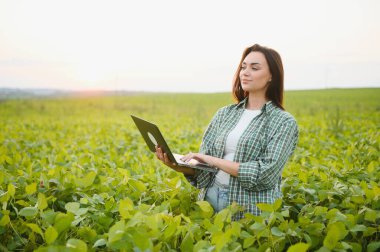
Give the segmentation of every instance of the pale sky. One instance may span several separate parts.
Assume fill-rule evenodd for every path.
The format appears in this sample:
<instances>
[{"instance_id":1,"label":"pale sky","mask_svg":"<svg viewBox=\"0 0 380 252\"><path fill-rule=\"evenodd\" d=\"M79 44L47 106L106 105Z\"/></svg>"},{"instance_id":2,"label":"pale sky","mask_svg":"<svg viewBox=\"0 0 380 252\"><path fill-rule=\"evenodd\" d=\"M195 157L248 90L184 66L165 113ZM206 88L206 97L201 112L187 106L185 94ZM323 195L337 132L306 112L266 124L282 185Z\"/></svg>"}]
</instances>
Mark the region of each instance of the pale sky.
<instances>
[{"instance_id":1,"label":"pale sky","mask_svg":"<svg viewBox=\"0 0 380 252\"><path fill-rule=\"evenodd\" d=\"M86 1L82 0L42 1L0 0L0 87L28 88L134 90L140 91L209 92L230 91L233 77L244 48L257 43L274 48L282 55L285 71L285 90L342 87L380 87L380 0L323 0L319 1L291 0L208 1L202 0L182 1L178 0L142 1Z\"/></svg>"}]
</instances>

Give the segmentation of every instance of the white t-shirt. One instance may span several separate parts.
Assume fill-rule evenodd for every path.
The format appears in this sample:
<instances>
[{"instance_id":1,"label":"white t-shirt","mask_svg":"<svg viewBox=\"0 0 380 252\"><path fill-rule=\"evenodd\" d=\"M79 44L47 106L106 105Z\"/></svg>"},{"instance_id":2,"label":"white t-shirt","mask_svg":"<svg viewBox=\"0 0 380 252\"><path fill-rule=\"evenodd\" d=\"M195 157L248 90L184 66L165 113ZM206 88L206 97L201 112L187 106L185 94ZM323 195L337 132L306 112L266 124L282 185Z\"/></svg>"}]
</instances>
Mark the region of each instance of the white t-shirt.
<instances>
[{"instance_id":1,"label":"white t-shirt","mask_svg":"<svg viewBox=\"0 0 380 252\"><path fill-rule=\"evenodd\" d=\"M261 110L251 110L245 109L239 121L236 126L229 134L226 140L226 142L223 159L233 161L239 139L252 120L261 113ZM222 185L228 186L229 182L230 174L227 173L221 170L219 170L216 175L215 183Z\"/></svg>"}]
</instances>

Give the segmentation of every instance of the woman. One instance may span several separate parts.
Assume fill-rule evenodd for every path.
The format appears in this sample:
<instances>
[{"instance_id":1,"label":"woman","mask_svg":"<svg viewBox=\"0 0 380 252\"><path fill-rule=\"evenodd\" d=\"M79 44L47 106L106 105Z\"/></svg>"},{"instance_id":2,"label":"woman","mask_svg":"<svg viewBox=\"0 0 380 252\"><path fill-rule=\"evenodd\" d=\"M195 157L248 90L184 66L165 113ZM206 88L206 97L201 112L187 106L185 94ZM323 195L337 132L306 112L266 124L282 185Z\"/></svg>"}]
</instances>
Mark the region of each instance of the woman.
<instances>
[{"instance_id":1,"label":"woman","mask_svg":"<svg viewBox=\"0 0 380 252\"><path fill-rule=\"evenodd\" d=\"M213 118L204 135L199 153L189 153L182 158L183 162L195 159L218 168L218 172L214 174L189 168L178 167L169 162L166 154L162 152L161 148L157 148L156 155L166 165L184 174L193 180L198 188L202 188L199 200L206 198L217 212L234 202L244 207L246 211L256 215L260 215L260 210L256 207L256 203L272 203L281 196L281 177L282 171L287 161L294 151L298 140L298 126L292 115L284 111L283 104L283 85L284 77L282 61L280 56L275 50L255 44L244 51L233 82L233 94L238 103L219 109ZM243 218L244 212L238 212L234 219Z\"/></svg>"}]
</instances>

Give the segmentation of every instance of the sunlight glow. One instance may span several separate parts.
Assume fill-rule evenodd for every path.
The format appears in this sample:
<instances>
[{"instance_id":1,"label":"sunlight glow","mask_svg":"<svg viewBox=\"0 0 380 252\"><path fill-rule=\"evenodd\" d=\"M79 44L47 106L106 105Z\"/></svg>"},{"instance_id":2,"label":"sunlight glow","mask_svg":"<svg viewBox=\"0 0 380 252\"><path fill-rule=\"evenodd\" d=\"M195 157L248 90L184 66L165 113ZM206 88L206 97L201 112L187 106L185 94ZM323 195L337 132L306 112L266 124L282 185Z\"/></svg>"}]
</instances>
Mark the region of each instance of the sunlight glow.
<instances>
[{"instance_id":1,"label":"sunlight glow","mask_svg":"<svg viewBox=\"0 0 380 252\"><path fill-rule=\"evenodd\" d=\"M112 72L113 74L113 69L111 68L109 64L108 66L106 60L100 59L96 61L87 60L86 58L85 58L80 61L75 68L76 74L76 79L83 83L87 86L96 86L97 83L103 82L112 79L113 77Z\"/></svg>"}]
</instances>

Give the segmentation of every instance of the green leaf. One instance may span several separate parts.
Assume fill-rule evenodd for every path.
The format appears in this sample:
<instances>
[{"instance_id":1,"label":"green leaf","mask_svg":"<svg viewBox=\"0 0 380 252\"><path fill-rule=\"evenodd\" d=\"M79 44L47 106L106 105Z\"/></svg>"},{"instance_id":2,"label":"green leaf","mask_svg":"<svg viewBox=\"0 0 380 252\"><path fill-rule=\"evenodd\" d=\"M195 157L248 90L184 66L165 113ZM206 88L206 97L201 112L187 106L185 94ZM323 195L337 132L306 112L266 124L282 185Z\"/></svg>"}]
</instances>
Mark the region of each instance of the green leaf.
<instances>
[{"instance_id":1,"label":"green leaf","mask_svg":"<svg viewBox=\"0 0 380 252\"><path fill-rule=\"evenodd\" d=\"M227 209L223 209L215 215L214 220L214 224L220 229L222 229L224 226L224 222L230 222L231 220L230 211Z\"/></svg>"},{"instance_id":2,"label":"green leaf","mask_svg":"<svg viewBox=\"0 0 380 252\"><path fill-rule=\"evenodd\" d=\"M371 173L375 171L376 169L375 170L376 164L375 166L376 161L371 161L367 168L368 172Z\"/></svg>"},{"instance_id":3,"label":"green leaf","mask_svg":"<svg viewBox=\"0 0 380 252\"><path fill-rule=\"evenodd\" d=\"M371 209L367 209L365 215L365 220L372 222L376 222L376 220L377 216L376 211L375 211Z\"/></svg>"},{"instance_id":4,"label":"green leaf","mask_svg":"<svg viewBox=\"0 0 380 252\"><path fill-rule=\"evenodd\" d=\"M9 182L8 186L7 190L8 188L8 193L10 197L14 197L15 193L15 187L11 182L10 184Z\"/></svg>"},{"instance_id":5,"label":"green leaf","mask_svg":"<svg viewBox=\"0 0 380 252\"><path fill-rule=\"evenodd\" d=\"M10 221L9 215L3 215L0 220L0 226L6 226Z\"/></svg>"},{"instance_id":6,"label":"green leaf","mask_svg":"<svg viewBox=\"0 0 380 252\"><path fill-rule=\"evenodd\" d=\"M6 176L4 172L3 173L1 169L0 172L0 184L3 184L4 183L4 179ZM0 166L1 164L1 160L3 156L1 154L0 156Z\"/></svg>"},{"instance_id":7,"label":"green leaf","mask_svg":"<svg viewBox=\"0 0 380 252\"><path fill-rule=\"evenodd\" d=\"M28 185L25 187L25 192L30 195L35 193L37 189L37 185L36 183L32 183Z\"/></svg>"},{"instance_id":8,"label":"green leaf","mask_svg":"<svg viewBox=\"0 0 380 252\"><path fill-rule=\"evenodd\" d=\"M152 251L153 247L153 244L148 234L143 232L134 232L132 236L133 244L134 242L135 246L140 250L138 251Z\"/></svg>"},{"instance_id":9,"label":"green leaf","mask_svg":"<svg viewBox=\"0 0 380 252\"><path fill-rule=\"evenodd\" d=\"M334 233L336 230L338 235L340 241L341 240L345 238L348 233L348 231L347 231L344 223L342 222L336 222L329 225L328 224L327 230L330 231L330 229L335 229Z\"/></svg>"},{"instance_id":10,"label":"green leaf","mask_svg":"<svg viewBox=\"0 0 380 252\"><path fill-rule=\"evenodd\" d=\"M192 223L191 219L183 214L182 212L180 216L176 216L174 219L179 225L180 221L181 218L188 223Z\"/></svg>"},{"instance_id":11,"label":"green leaf","mask_svg":"<svg viewBox=\"0 0 380 252\"><path fill-rule=\"evenodd\" d=\"M70 227L73 220L74 220L74 215L70 212L66 214L62 213L58 213L55 217L55 220L54 227L57 231L59 234L64 231Z\"/></svg>"},{"instance_id":12,"label":"green leaf","mask_svg":"<svg viewBox=\"0 0 380 252\"><path fill-rule=\"evenodd\" d=\"M349 242L350 247L351 245L351 250L354 252L361 252L362 250L362 245L358 243L354 242Z\"/></svg>"},{"instance_id":13,"label":"green leaf","mask_svg":"<svg viewBox=\"0 0 380 252\"><path fill-rule=\"evenodd\" d=\"M250 226L250 229L256 231L261 231L265 229L266 227L267 226L263 224L258 222L256 222Z\"/></svg>"},{"instance_id":14,"label":"green leaf","mask_svg":"<svg viewBox=\"0 0 380 252\"><path fill-rule=\"evenodd\" d=\"M372 242L368 244L367 248L367 252L374 252L379 251L380 247L380 242L378 241L376 242Z\"/></svg>"},{"instance_id":15,"label":"green leaf","mask_svg":"<svg viewBox=\"0 0 380 252\"><path fill-rule=\"evenodd\" d=\"M325 247L326 247L331 250L333 250L336 246L337 245L339 240L335 233L329 232L326 236L323 243Z\"/></svg>"},{"instance_id":16,"label":"green leaf","mask_svg":"<svg viewBox=\"0 0 380 252\"><path fill-rule=\"evenodd\" d=\"M218 231L212 235L211 243L215 245L216 251L221 251L230 241L231 243L231 233L227 231L228 232Z\"/></svg>"},{"instance_id":17,"label":"green leaf","mask_svg":"<svg viewBox=\"0 0 380 252\"><path fill-rule=\"evenodd\" d=\"M91 241L95 240L95 239L97 235L96 231L92 229L89 227L82 227L78 229L78 234L80 237L81 238L86 241Z\"/></svg>"},{"instance_id":18,"label":"green leaf","mask_svg":"<svg viewBox=\"0 0 380 252\"><path fill-rule=\"evenodd\" d=\"M293 245L288 248L287 252L306 252L310 246L310 244L302 243L303 242L299 243Z\"/></svg>"},{"instance_id":19,"label":"green leaf","mask_svg":"<svg viewBox=\"0 0 380 252\"><path fill-rule=\"evenodd\" d=\"M315 209L314 214L319 216L323 215L322 216L326 214L328 210L328 208L326 207L316 206Z\"/></svg>"},{"instance_id":20,"label":"green leaf","mask_svg":"<svg viewBox=\"0 0 380 252\"><path fill-rule=\"evenodd\" d=\"M325 227L322 223L309 223L304 226L304 229L307 233L318 236L324 232L322 231L326 228Z\"/></svg>"},{"instance_id":21,"label":"green leaf","mask_svg":"<svg viewBox=\"0 0 380 252\"><path fill-rule=\"evenodd\" d=\"M304 172L301 172L301 170L298 174L299 177L302 182L306 184L308 181L308 174Z\"/></svg>"},{"instance_id":22,"label":"green leaf","mask_svg":"<svg viewBox=\"0 0 380 252\"><path fill-rule=\"evenodd\" d=\"M162 216L155 214L156 215L146 216L145 218L145 222L147 226L149 226L150 229L154 231L160 232L159 229L162 230L163 224Z\"/></svg>"},{"instance_id":23,"label":"green leaf","mask_svg":"<svg viewBox=\"0 0 380 252\"><path fill-rule=\"evenodd\" d=\"M80 204L86 205L89 204L89 200L86 198L81 198L80 200Z\"/></svg>"},{"instance_id":24,"label":"green leaf","mask_svg":"<svg viewBox=\"0 0 380 252\"><path fill-rule=\"evenodd\" d=\"M46 229L45 234L45 240L47 244L51 244L55 241L58 236L58 232L56 230L53 226L50 226Z\"/></svg>"},{"instance_id":25,"label":"green leaf","mask_svg":"<svg viewBox=\"0 0 380 252\"><path fill-rule=\"evenodd\" d=\"M201 210L205 212L209 212L214 210L213 209L209 202L205 201L197 201L196 203L199 207L200 205Z\"/></svg>"},{"instance_id":26,"label":"green leaf","mask_svg":"<svg viewBox=\"0 0 380 252\"><path fill-rule=\"evenodd\" d=\"M271 233L275 236L276 236L280 237L285 236L285 232L284 234L278 227L272 227L271 229Z\"/></svg>"},{"instance_id":27,"label":"green leaf","mask_svg":"<svg viewBox=\"0 0 380 252\"><path fill-rule=\"evenodd\" d=\"M24 208L19 211L19 215L21 216L30 217L37 215L38 211L39 210L35 207L26 207Z\"/></svg>"},{"instance_id":28,"label":"green leaf","mask_svg":"<svg viewBox=\"0 0 380 252\"><path fill-rule=\"evenodd\" d=\"M197 201L196 204L201 208L202 212L203 212L202 217L209 218L213 215L214 211L213 207L211 206L209 202L205 201Z\"/></svg>"},{"instance_id":29,"label":"green leaf","mask_svg":"<svg viewBox=\"0 0 380 252\"><path fill-rule=\"evenodd\" d=\"M45 211L40 213L41 218L45 221L52 225L54 224L55 218L58 213L53 211L49 209Z\"/></svg>"},{"instance_id":30,"label":"green leaf","mask_svg":"<svg viewBox=\"0 0 380 252\"><path fill-rule=\"evenodd\" d=\"M245 238L243 244L243 248L247 248L251 246L256 240L256 237L253 236Z\"/></svg>"},{"instance_id":31,"label":"green leaf","mask_svg":"<svg viewBox=\"0 0 380 252\"><path fill-rule=\"evenodd\" d=\"M179 188L181 185L181 180L179 176L175 177L171 179L168 179L166 182L169 187L173 189Z\"/></svg>"},{"instance_id":32,"label":"green leaf","mask_svg":"<svg viewBox=\"0 0 380 252\"><path fill-rule=\"evenodd\" d=\"M338 210L339 209L334 208L330 210L329 210L327 214L326 213L326 218L330 220L334 220L343 222L346 221L347 217Z\"/></svg>"},{"instance_id":33,"label":"green leaf","mask_svg":"<svg viewBox=\"0 0 380 252\"><path fill-rule=\"evenodd\" d=\"M273 206L272 204L262 203L257 203L256 205L261 211L266 212L272 212L274 211Z\"/></svg>"},{"instance_id":34,"label":"green leaf","mask_svg":"<svg viewBox=\"0 0 380 252\"><path fill-rule=\"evenodd\" d=\"M42 231L40 227L37 225L33 223L27 223L26 226L27 226L34 232L41 235L42 237L44 236Z\"/></svg>"},{"instance_id":35,"label":"green leaf","mask_svg":"<svg viewBox=\"0 0 380 252\"><path fill-rule=\"evenodd\" d=\"M194 241L192 236L190 232L188 232L183 239L181 244L180 247L181 251L193 251L193 245Z\"/></svg>"},{"instance_id":36,"label":"green leaf","mask_svg":"<svg viewBox=\"0 0 380 252\"><path fill-rule=\"evenodd\" d=\"M84 188L91 186L93 183L97 174L94 171L90 171L85 177L77 179L76 181L76 185L79 187Z\"/></svg>"},{"instance_id":37,"label":"green leaf","mask_svg":"<svg viewBox=\"0 0 380 252\"><path fill-rule=\"evenodd\" d=\"M77 239L69 239L66 244L66 247L72 249L74 250L72 251L83 252L87 252L87 244L81 240Z\"/></svg>"},{"instance_id":38,"label":"green leaf","mask_svg":"<svg viewBox=\"0 0 380 252\"><path fill-rule=\"evenodd\" d=\"M9 192L5 192L1 193L0 191L0 202L7 202L8 201L10 197L8 193Z\"/></svg>"},{"instance_id":39,"label":"green leaf","mask_svg":"<svg viewBox=\"0 0 380 252\"><path fill-rule=\"evenodd\" d=\"M102 238L103 239L99 239L94 243L93 248L100 247L106 245L107 240L106 242L106 240Z\"/></svg>"},{"instance_id":40,"label":"green leaf","mask_svg":"<svg viewBox=\"0 0 380 252\"><path fill-rule=\"evenodd\" d=\"M282 200L283 199L279 198L274 202L273 206L273 210L276 211L280 209L282 205Z\"/></svg>"},{"instance_id":41,"label":"green leaf","mask_svg":"<svg viewBox=\"0 0 380 252\"><path fill-rule=\"evenodd\" d=\"M350 231L353 232L358 232L362 231L363 232L367 230L367 227L364 225L355 225L354 227L350 228Z\"/></svg>"},{"instance_id":42,"label":"green leaf","mask_svg":"<svg viewBox=\"0 0 380 252\"><path fill-rule=\"evenodd\" d=\"M337 245L339 240L343 239L347 234L348 232L345 228L345 227L344 223L340 222L336 222L331 224L327 227L328 231L323 243L324 246L331 250L333 250Z\"/></svg>"},{"instance_id":43,"label":"green leaf","mask_svg":"<svg viewBox=\"0 0 380 252\"><path fill-rule=\"evenodd\" d=\"M132 179L131 180L130 178L129 183L133 189L138 191L140 192L144 192L146 191L146 187L144 183L138 180Z\"/></svg>"},{"instance_id":44,"label":"green leaf","mask_svg":"<svg viewBox=\"0 0 380 252\"><path fill-rule=\"evenodd\" d=\"M120 220L122 221L117 222L109 229L108 236L108 242L112 244L120 240L124 236L125 230L125 224L124 220Z\"/></svg>"},{"instance_id":45,"label":"green leaf","mask_svg":"<svg viewBox=\"0 0 380 252\"><path fill-rule=\"evenodd\" d=\"M164 232L164 238L167 239L169 238L174 234L177 229L179 225L175 222L174 221L170 221L167 225L167 226Z\"/></svg>"},{"instance_id":46,"label":"green leaf","mask_svg":"<svg viewBox=\"0 0 380 252\"><path fill-rule=\"evenodd\" d=\"M289 217L289 209L284 209L286 210L281 211L281 215L284 217Z\"/></svg>"},{"instance_id":47,"label":"green leaf","mask_svg":"<svg viewBox=\"0 0 380 252\"><path fill-rule=\"evenodd\" d=\"M75 215L79 215L77 216L83 215L87 213L89 209L87 208L80 208L76 211Z\"/></svg>"},{"instance_id":48,"label":"green leaf","mask_svg":"<svg viewBox=\"0 0 380 252\"><path fill-rule=\"evenodd\" d=\"M48 206L46 198L44 194L42 193L38 193L37 205L39 210L43 210L47 208Z\"/></svg>"},{"instance_id":49,"label":"green leaf","mask_svg":"<svg viewBox=\"0 0 380 252\"><path fill-rule=\"evenodd\" d=\"M377 232L378 230L377 228L368 226L366 227L366 231L363 232L363 236L366 237L371 236Z\"/></svg>"},{"instance_id":50,"label":"green leaf","mask_svg":"<svg viewBox=\"0 0 380 252\"><path fill-rule=\"evenodd\" d=\"M355 196L351 196L351 201L359 205L360 205L364 204L365 200L361 195L353 195Z\"/></svg>"},{"instance_id":51,"label":"green leaf","mask_svg":"<svg viewBox=\"0 0 380 252\"><path fill-rule=\"evenodd\" d=\"M131 199L127 198L126 198L122 200L121 200L119 204L119 212L121 216L125 219L125 218L129 218L131 217L130 210L131 212L134 208L133 201Z\"/></svg>"},{"instance_id":52,"label":"green leaf","mask_svg":"<svg viewBox=\"0 0 380 252\"><path fill-rule=\"evenodd\" d=\"M127 222L126 227L130 227L137 226L142 223L145 222L146 216L140 212L135 212L137 213L133 215L131 219Z\"/></svg>"},{"instance_id":53,"label":"green leaf","mask_svg":"<svg viewBox=\"0 0 380 252\"><path fill-rule=\"evenodd\" d=\"M71 213L77 214L75 213L79 210L80 206L80 203L76 202L69 202L65 205L65 209L69 212L73 212Z\"/></svg>"},{"instance_id":54,"label":"green leaf","mask_svg":"<svg viewBox=\"0 0 380 252\"><path fill-rule=\"evenodd\" d=\"M231 225L231 229L229 229L229 230L231 234L232 235L236 237L240 237L241 229L241 224L237 222L232 222Z\"/></svg>"},{"instance_id":55,"label":"green leaf","mask_svg":"<svg viewBox=\"0 0 380 252\"><path fill-rule=\"evenodd\" d=\"M212 246L211 245L209 241L201 240L199 241L194 245L193 250L194 251L203 251L201 252L206 251L204 252L208 251L211 251L211 249L208 249Z\"/></svg>"},{"instance_id":56,"label":"green leaf","mask_svg":"<svg viewBox=\"0 0 380 252\"><path fill-rule=\"evenodd\" d=\"M7 156L5 156L5 161L10 165L14 164L13 163L13 161L11 157Z\"/></svg>"}]
</instances>

